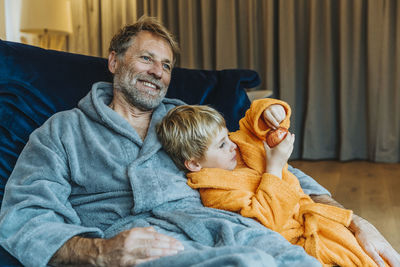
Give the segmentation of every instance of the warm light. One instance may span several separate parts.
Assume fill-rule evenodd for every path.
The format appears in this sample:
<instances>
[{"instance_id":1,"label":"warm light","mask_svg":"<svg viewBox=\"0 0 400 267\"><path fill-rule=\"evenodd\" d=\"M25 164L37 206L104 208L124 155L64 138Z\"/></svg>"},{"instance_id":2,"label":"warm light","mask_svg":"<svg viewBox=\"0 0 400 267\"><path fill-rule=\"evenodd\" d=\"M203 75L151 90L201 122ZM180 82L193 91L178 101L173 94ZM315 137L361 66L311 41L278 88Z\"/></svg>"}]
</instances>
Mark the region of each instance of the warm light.
<instances>
[{"instance_id":1,"label":"warm light","mask_svg":"<svg viewBox=\"0 0 400 267\"><path fill-rule=\"evenodd\" d=\"M22 0L21 11L21 16L20 31L25 33L38 34L40 47L60 50L64 45L66 35L73 33L71 13L71 4L69 0Z\"/></svg>"},{"instance_id":2,"label":"warm light","mask_svg":"<svg viewBox=\"0 0 400 267\"><path fill-rule=\"evenodd\" d=\"M42 33L46 30L50 32L59 33L72 33L71 9L69 0L23 0L21 8L21 21L20 28L21 32L34 33Z\"/></svg>"}]
</instances>

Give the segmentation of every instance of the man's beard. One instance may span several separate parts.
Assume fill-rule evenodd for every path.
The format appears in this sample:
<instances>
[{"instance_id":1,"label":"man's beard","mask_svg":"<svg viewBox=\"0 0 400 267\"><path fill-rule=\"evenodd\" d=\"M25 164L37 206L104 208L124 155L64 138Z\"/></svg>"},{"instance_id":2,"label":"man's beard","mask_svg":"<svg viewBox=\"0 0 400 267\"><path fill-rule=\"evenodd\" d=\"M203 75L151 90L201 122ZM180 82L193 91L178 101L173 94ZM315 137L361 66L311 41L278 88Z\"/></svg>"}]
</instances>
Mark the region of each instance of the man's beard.
<instances>
[{"instance_id":1,"label":"man's beard","mask_svg":"<svg viewBox=\"0 0 400 267\"><path fill-rule=\"evenodd\" d=\"M161 80L156 79L150 75L143 73L137 73L135 74L123 64L118 68L116 69L113 80L114 84L114 88L118 90L122 93L124 98L128 103L141 110L145 111L152 110L159 106L161 102L166 94L167 90L167 86L160 81ZM153 90L146 92L146 90L140 90L136 87L139 80L149 82L157 86L157 93Z\"/></svg>"}]
</instances>

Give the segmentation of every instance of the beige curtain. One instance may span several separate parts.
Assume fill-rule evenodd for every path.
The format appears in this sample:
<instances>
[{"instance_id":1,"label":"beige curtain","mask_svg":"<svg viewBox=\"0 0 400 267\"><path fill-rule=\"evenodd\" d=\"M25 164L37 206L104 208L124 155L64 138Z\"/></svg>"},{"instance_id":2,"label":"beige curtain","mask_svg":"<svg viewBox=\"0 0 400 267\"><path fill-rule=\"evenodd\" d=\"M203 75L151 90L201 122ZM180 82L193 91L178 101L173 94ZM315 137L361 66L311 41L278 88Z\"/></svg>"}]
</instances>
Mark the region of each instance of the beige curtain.
<instances>
[{"instance_id":1,"label":"beige curtain","mask_svg":"<svg viewBox=\"0 0 400 267\"><path fill-rule=\"evenodd\" d=\"M178 37L182 50L178 66L190 68L212 69L245 68L257 70L262 79L261 89L272 89L276 96L290 103L294 112L291 129L296 135L296 143L292 158L349 160L354 159L368 159L373 161L400 162L400 74L400 50L400 6L396 0L240 0L71 0L74 17L74 36L69 38L69 49L74 52L106 57L108 44L112 36L122 25L133 22L143 14L158 17Z\"/></svg>"},{"instance_id":2,"label":"beige curtain","mask_svg":"<svg viewBox=\"0 0 400 267\"><path fill-rule=\"evenodd\" d=\"M299 86L306 97L305 101L297 104L297 107L304 107L304 114L296 123L305 123L295 129L303 129L301 157L314 159L329 158L338 158L343 160L358 159L368 159L373 161L392 162L400 162L400 82L399 70L400 58L399 34L400 27L399 6L396 1L387 0L356 0L350 1L342 0L340 1L309 1L309 25L308 42L309 53L305 61L300 64L307 70L304 83L296 83L297 88L280 88L282 97L289 98ZM297 66L296 73L301 66Z\"/></svg>"}]
</instances>

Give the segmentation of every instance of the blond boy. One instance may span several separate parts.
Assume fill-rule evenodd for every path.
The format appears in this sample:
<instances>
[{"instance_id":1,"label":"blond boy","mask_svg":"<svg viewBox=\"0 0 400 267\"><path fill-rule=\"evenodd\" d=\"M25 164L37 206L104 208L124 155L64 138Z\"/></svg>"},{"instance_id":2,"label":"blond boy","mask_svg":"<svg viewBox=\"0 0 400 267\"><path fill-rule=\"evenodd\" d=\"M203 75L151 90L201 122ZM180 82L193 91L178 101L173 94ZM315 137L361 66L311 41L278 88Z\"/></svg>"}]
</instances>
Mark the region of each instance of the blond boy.
<instances>
[{"instance_id":1,"label":"blond boy","mask_svg":"<svg viewBox=\"0 0 400 267\"><path fill-rule=\"evenodd\" d=\"M303 192L296 177L287 170L287 162L293 149L294 135L289 133L283 141L272 149L265 142L266 135L271 129L281 126L289 129L291 108L285 102L272 99L255 100L240 122L240 130L229 134L222 116L215 110L206 106L180 106L171 110L157 127L157 134L164 148L179 168L187 171L188 183L192 188L199 189L204 206L237 212L246 217L254 218L267 227L282 234L289 242L302 246L308 254L312 255L325 265L356 266L376 266L375 262L364 252L348 227L352 217L352 211L313 202L310 197Z\"/></svg>"}]
</instances>

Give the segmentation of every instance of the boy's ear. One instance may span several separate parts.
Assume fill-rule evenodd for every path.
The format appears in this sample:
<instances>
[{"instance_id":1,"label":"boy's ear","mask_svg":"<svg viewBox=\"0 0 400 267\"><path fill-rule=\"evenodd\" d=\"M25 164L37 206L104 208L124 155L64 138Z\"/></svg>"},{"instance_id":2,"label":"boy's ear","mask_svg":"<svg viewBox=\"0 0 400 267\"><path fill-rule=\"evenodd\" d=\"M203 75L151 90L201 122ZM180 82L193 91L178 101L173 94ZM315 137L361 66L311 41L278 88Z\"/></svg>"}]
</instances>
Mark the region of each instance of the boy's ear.
<instances>
[{"instance_id":1,"label":"boy's ear","mask_svg":"<svg viewBox=\"0 0 400 267\"><path fill-rule=\"evenodd\" d=\"M187 169L192 172L196 172L201 170L201 168L202 168L200 164L197 160L193 159L189 159L191 160L185 160L184 164Z\"/></svg>"}]
</instances>

